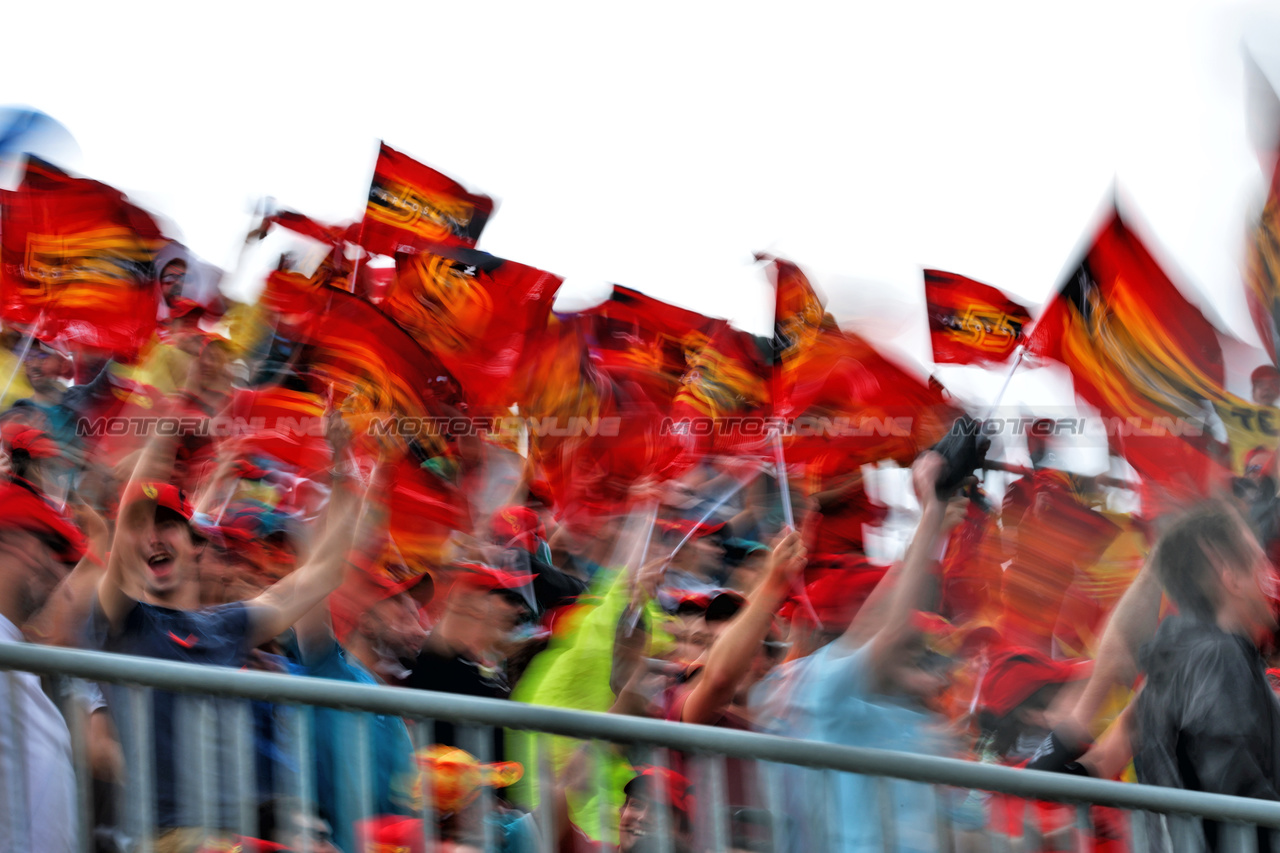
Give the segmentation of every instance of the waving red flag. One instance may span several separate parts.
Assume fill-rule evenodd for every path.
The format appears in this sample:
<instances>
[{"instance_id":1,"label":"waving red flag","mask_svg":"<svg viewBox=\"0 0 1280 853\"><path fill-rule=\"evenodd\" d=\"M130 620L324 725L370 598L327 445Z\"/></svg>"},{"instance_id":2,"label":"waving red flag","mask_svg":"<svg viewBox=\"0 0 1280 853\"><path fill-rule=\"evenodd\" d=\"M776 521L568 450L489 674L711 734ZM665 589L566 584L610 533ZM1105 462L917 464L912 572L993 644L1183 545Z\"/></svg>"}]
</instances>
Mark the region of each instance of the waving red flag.
<instances>
[{"instance_id":1,"label":"waving red flag","mask_svg":"<svg viewBox=\"0 0 1280 853\"><path fill-rule=\"evenodd\" d=\"M396 255L404 246L412 249L438 245L474 246L494 208L493 199L484 195L472 194L456 181L382 143L371 185L360 241L364 247L377 254Z\"/></svg>"},{"instance_id":2,"label":"waving red flag","mask_svg":"<svg viewBox=\"0 0 1280 853\"><path fill-rule=\"evenodd\" d=\"M631 289L615 285L608 300L583 312L584 316L592 318L590 338L593 360L613 378L636 383L661 409L668 407L680 386L681 378L686 374L691 356L706 344L719 321L701 314L666 303Z\"/></svg>"},{"instance_id":3,"label":"waving red flag","mask_svg":"<svg viewBox=\"0 0 1280 853\"><path fill-rule=\"evenodd\" d=\"M133 359L155 332L159 295L154 264L157 253L168 242L151 216L131 203L116 189L95 181L72 177L51 165L31 157L18 190L0 194L0 317L11 323L40 326L36 334L43 340L69 341L108 350L125 360Z\"/></svg>"},{"instance_id":4,"label":"waving red flag","mask_svg":"<svg viewBox=\"0 0 1280 853\"><path fill-rule=\"evenodd\" d=\"M1280 367L1280 167L1277 167L1263 211L1252 232L1246 271L1246 297L1255 326L1268 355Z\"/></svg>"},{"instance_id":5,"label":"waving red flag","mask_svg":"<svg viewBox=\"0 0 1280 853\"><path fill-rule=\"evenodd\" d=\"M281 312L281 329L309 347L305 363L332 389L335 400L350 400L347 408L371 416L400 416L419 418L438 415L442 406L454 406L461 402L460 388L448 370L401 328L363 299L332 287L314 287L299 274L275 272L270 275L263 299L268 306Z\"/></svg>"},{"instance_id":6,"label":"waving red flag","mask_svg":"<svg viewBox=\"0 0 1280 853\"><path fill-rule=\"evenodd\" d=\"M733 327L726 321L717 321L706 343L688 356L687 370L674 397L671 408L671 422L680 435L687 436L686 447L695 454L710 452L763 453L766 437L762 418L768 414L771 401L766 350L756 337Z\"/></svg>"},{"instance_id":7,"label":"waving red flag","mask_svg":"<svg viewBox=\"0 0 1280 853\"><path fill-rule=\"evenodd\" d=\"M944 435L956 413L943 397L940 387L922 381L853 333L840 330L803 273L794 263L779 259L768 259L776 297L772 401L775 415L793 423L793 433L788 440L788 460L797 461L811 455L828 453L837 446L846 454L851 466L891 458L905 464Z\"/></svg>"},{"instance_id":8,"label":"waving red flag","mask_svg":"<svg viewBox=\"0 0 1280 853\"><path fill-rule=\"evenodd\" d=\"M457 247L398 254L396 274L379 307L439 358L458 379L469 401L482 408L505 408L516 400L514 384L518 364L528 340L547 326L554 297L563 280L551 273L471 249Z\"/></svg>"},{"instance_id":9,"label":"waving red flag","mask_svg":"<svg viewBox=\"0 0 1280 853\"><path fill-rule=\"evenodd\" d=\"M1033 353L1059 361L1071 370L1077 394L1101 411L1130 465L1167 497L1179 502L1207 494L1219 470L1206 451L1208 437L1203 430L1206 404L1223 396L1223 359L1217 331L1196 307L1184 298L1139 239L1114 211L1100 230L1081 262L1070 274L1030 334L1029 348Z\"/></svg>"},{"instance_id":10,"label":"waving red flag","mask_svg":"<svg viewBox=\"0 0 1280 853\"><path fill-rule=\"evenodd\" d=\"M987 365L1005 361L1023 341L1023 329L1030 324L1031 318L1028 310L995 288L953 273L925 269L924 273L925 291L934 363L942 364L974 364Z\"/></svg>"}]
</instances>

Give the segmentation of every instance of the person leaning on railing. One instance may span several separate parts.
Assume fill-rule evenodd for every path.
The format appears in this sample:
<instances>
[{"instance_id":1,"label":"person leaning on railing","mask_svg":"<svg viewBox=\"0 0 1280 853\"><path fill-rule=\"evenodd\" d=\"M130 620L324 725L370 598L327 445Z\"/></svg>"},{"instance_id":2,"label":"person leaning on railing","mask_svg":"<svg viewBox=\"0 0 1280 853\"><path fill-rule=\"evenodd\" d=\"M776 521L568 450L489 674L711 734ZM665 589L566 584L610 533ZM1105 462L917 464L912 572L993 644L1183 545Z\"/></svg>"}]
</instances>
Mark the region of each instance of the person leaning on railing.
<instances>
[{"instance_id":1,"label":"person leaning on railing","mask_svg":"<svg viewBox=\"0 0 1280 853\"><path fill-rule=\"evenodd\" d=\"M75 783L70 732L61 714L41 688L39 677L28 672L0 673L0 773L0 849L68 853L75 849ZM20 628L37 613L73 563L85 557L84 540L78 528L31 487L5 478L0 483L0 642L23 642Z\"/></svg>"},{"instance_id":2,"label":"person leaning on railing","mask_svg":"<svg viewBox=\"0 0 1280 853\"><path fill-rule=\"evenodd\" d=\"M341 479L335 482L323 535L306 563L252 600L199 609L199 583L194 570L197 552L205 544L201 532L191 524L192 510L184 495L170 483L178 437L155 434L146 446L122 495L112 549L97 591L93 631L103 650L208 665L243 666L253 648L283 633L342 582L357 526L345 522L358 515L368 489ZM156 822L160 836L157 852L190 850L205 834L198 824L198 805L180 795L177 757L183 746L175 741L176 697L157 691L153 711ZM114 715L123 712L123 702L111 702ZM233 811L225 802L221 822ZM219 797L234 796L235 791L219 791ZM116 722L122 733L129 728ZM123 695L113 690L115 700Z\"/></svg>"}]
</instances>

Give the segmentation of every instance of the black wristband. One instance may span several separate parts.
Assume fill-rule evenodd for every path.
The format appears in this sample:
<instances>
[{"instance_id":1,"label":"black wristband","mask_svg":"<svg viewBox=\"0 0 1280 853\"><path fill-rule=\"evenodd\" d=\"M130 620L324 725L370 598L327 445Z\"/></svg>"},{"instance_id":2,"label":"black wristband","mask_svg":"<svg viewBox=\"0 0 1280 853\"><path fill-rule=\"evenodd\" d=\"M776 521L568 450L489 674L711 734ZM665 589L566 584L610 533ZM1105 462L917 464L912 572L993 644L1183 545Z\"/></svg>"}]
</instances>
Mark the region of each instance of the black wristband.
<instances>
[{"instance_id":1,"label":"black wristband","mask_svg":"<svg viewBox=\"0 0 1280 853\"><path fill-rule=\"evenodd\" d=\"M1068 769L1068 765L1076 763L1087 749L1087 745L1076 744L1074 740L1070 743L1056 731L1052 731L1040 745L1026 768L1051 772L1067 772L1079 775L1079 773Z\"/></svg>"}]
</instances>

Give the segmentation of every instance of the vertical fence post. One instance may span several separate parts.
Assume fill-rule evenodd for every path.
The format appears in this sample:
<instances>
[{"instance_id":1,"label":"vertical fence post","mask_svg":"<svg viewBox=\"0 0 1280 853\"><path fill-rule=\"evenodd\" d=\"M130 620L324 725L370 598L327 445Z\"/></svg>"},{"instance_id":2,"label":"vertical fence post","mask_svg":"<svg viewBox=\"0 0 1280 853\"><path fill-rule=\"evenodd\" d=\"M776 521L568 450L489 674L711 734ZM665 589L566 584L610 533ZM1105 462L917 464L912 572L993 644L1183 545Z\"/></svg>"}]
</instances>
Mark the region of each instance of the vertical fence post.
<instances>
[{"instance_id":1,"label":"vertical fence post","mask_svg":"<svg viewBox=\"0 0 1280 853\"><path fill-rule=\"evenodd\" d=\"M1229 823L1223 823L1218 825L1221 838L1219 849L1233 851L1233 853L1257 853L1257 827L1251 824Z\"/></svg>"},{"instance_id":2,"label":"vertical fence post","mask_svg":"<svg viewBox=\"0 0 1280 853\"><path fill-rule=\"evenodd\" d=\"M727 850L729 845L729 830L727 816L728 811L726 793L724 756L712 753L704 756L709 782L711 833L713 850Z\"/></svg>"},{"instance_id":3,"label":"vertical fence post","mask_svg":"<svg viewBox=\"0 0 1280 853\"><path fill-rule=\"evenodd\" d=\"M375 813L374 772L371 745L373 715L366 712L351 712L347 715L355 738L356 788L356 806L355 813L352 817L355 822L365 821Z\"/></svg>"},{"instance_id":4,"label":"vertical fence post","mask_svg":"<svg viewBox=\"0 0 1280 853\"><path fill-rule=\"evenodd\" d=\"M16 849L30 849L32 845L32 833L34 828L30 823L31 814L28 803L29 770L27 764L28 759L25 726L25 715L21 705L21 695L24 688L21 679L23 673L9 671L4 674L8 682L8 714L12 735L14 768L8 798L13 836L12 841Z\"/></svg>"},{"instance_id":5,"label":"vertical fence post","mask_svg":"<svg viewBox=\"0 0 1280 853\"><path fill-rule=\"evenodd\" d=\"M65 675L53 676L53 691L68 727L71 743L75 785L75 813L77 846L81 853L93 853L94 818L92 806L92 772L88 760L88 739L86 728L89 717L89 711L80 700L80 696L76 682Z\"/></svg>"},{"instance_id":6,"label":"vertical fence post","mask_svg":"<svg viewBox=\"0 0 1280 853\"><path fill-rule=\"evenodd\" d=\"M154 697L153 691L149 688L129 686L127 696L134 749L130 780L130 787L134 789L134 801L136 805L135 825L139 843L139 853L154 853L155 822L154 737L152 716Z\"/></svg>"},{"instance_id":7,"label":"vertical fence post","mask_svg":"<svg viewBox=\"0 0 1280 853\"><path fill-rule=\"evenodd\" d=\"M770 816L770 834L773 853L782 853L786 847L787 832L784 823L787 819L787 813L784 809L782 789L779 775L784 772L784 766L771 762L761 762L760 767L760 777L763 788L763 799L766 809Z\"/></svg>"},{"instance_id":8,"label":"vertical fence post","mask_svg":"<svg viewBox=\"0 0 1280 853\"><path fill-rule=\"evenodd\" d=\"M415 771L418 775L419 782L417 787L421 792L421 802L419 815L422 822L423 840L423 848L426 853L434 853L437 846L435 795L435 779L431 768L425 764L418 764L415 757ZM420 750L429 749L434 743L434 720L419 719L415 721L413 731L416 748Z\"/></svg>"},{"instance_id":9,"label":"vertical fence post","mask_svg":"<svg viewBox=\"0 0 1280 853\"><path fill-rule=\"evenodd\" d=\"M315 789L314 734L314 710L312 706L301 705L295 707L296 712L293 716L295 725L293 736L298 770L295 795L303 813L310 815L317 811L313 793ZM298 853L313 853L310 836L303 836L303 849Z\"/></svg>"},{"instance_id":10,"label":"vertical fence post","mask_svg":"<svg viewBox=\"0 0 1280 853\"><path fill-rule=\"evenodd\" d=\"M896 817L891 789L892 781L883 777L875 777L875 784L877 791L877 798L879 806L883 848L888 853L897 853L897 830Z\"/></svg>"},{"instance_id":11,"label":"vertical fence post","mask_svg":"<svg viewBox=\"0 0 1280 853\"><path fill-rule=\"evenodd\" d=\"M237 830L242 837L257 837L257 813L253 805L258 796L253 731L253 717L249 700L237 700L223 706L230 711L230 732L232 740L232 771L234 782Z\"/></svg>"},{"instance_id":12,"label":"vertical fence post","mask_svg":"<svg viewBox=\"0 0 1280 853\"><path fill-rule=\"evenodd\" d=\"M536 774L538 789L538 803L536 813L536 821L538 828L540 853L556 853L558 834L562 828L556 825L556 808L558 799L550 751L549 736L541 733L529 733L534 745Z\"/></svg>"},{"instance_id":13,"label":"vertical fence post","mask_svg":"<svg viewBox=\"0 0 1280 853\"><path fill-rule=\"evenodd\" d=\"M658 836L659 853L673 853L675 845L673 836L676 830L672 823L672 815L667 786L660 783L670 768L669 753L665 748L654 746L651 750L651 766L655 768L657 778L652 786L653 796L653 807L656 812L655 828ZM693 814L686 817L692 818Z\"/></svg>"}]
</instances>

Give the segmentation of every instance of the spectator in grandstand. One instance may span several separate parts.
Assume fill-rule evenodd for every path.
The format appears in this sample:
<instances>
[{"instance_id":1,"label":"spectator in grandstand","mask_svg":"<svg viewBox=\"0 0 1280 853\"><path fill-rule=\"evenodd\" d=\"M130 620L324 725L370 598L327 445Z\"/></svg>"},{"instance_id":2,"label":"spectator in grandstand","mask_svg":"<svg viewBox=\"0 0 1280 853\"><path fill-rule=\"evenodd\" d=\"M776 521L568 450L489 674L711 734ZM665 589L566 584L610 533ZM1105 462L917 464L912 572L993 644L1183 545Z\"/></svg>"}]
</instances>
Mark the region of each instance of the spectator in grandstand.
<instances>
[{"instance_id":1,"label":"spectator in grandstand","mask_svg":"<svg viewBox=\"0 0 1280 853\"><path fill-rule=\"evenodd\" d=\"M306 564L250 601L199 609L199 583L195 573L196 553L204 544L204 535L191 524L192 508L178 488L169 484L178 437L156 434L148 443L122 496L114 540L103 578L98 587L94 617L96 641L108 651L211 665L242 666L255 647L281 634L341 583L356 530L349 520L358 517L363 495L338 472L323 535ZM161 836L159 851L187 851L202 839L197 804L185 789L194 782L177 771L179 755L186 744L179 740L175 719L180 704L172 694L156 691L152 711L155 792L137 792L144 796L156 795L155 817ZM223 822L233 820L234 803L224 801L243 794L224 786L218 792L224 800L216 819ZM122 734L132 730L118 718L126 709L120 691L113 691L111 706ZM218 765L229 766L230 756L223 756Z\"/></svg>"},{"instance_id":2,"label":"spectator in grandstand","mask_svg":"<svg viewBox=\"0 0 1280 853\"><path fill-rule=\"evenodd\" d=\"M667 572L665 586L669 589L695 593L713 593L721 587L721 579L724 569L724 552L720 534L724 527L723 523L700 522L690 519L678 519L670 521L658 521L662 534L661 540L666 548L673 549L689 536L677 552L673 550L672 565Z\"/></svg>"},{"instance_id":3,"label":"spectator in grandstand","mask_svg":"<svg viewBox=\"0 0 1280 853\"><path fill-rule=\"evenodd\" d=\"M416 814L409 793L413 787L412 743L404 722L396 716L370 715L320 708L314 711L314 744L316 799L319 815L332 825L337 846L343 850L357 850L352 825L364 815L357 749L359 738L367 733L374 814ZM402 587L392 586L365 572L353 572L331 604L338 611L342 643L336 641L327 606L323 603L299 620L296 627L297 650L301 665L290 668L297 674L368 684L386 683L377 675L383 649L400 657L419 650L425 636L417 620L417 608ZM362 718L367 718L368 730L362 728Z\"/></svg>"},{"instance_id":4,"label":"spectator in grandstand","mask_svg":"<svg viewBox=\"0 0 1280 853\"><path fill-rule=\"evenodd\" d=\"M13 671L0 676L0 749L0 785L6 793L0 806L0 849L69 853L75 849L75 784L70 733L61 713L41 688L38 675ZM77 526L27 486L8 482L0 484L0 643L23 642L22 628L41 608L53 590L84 553L84 540Z\"/></svg>"},{"instance_id":5,"label":"spectator in grandstand","mask_svg":"<svg viewBox=\"0 0 1280 853\"><path fill-rule=\"evenodd\" d=\"M672 853L689 853L694 849L692 817L695 807L694 789L687 777L670 769L645 765L636 776L627 782L623 790L625 798L619 814L619 853L655 853L661 849L658 804L664 801L669 809L665 829L670 835ZM603 853L613 847L590 839L568 819L567 794L586 784L583 755L581 751L571 763L557 790L557 826L559 837L558 853Z\"/></svg>"},{"instance_id":6,"label":"spectator in grandstand","mask_svg":"<svg viewBox=\"0 0 1280 853\"><path fill-rule=\"evenodd\" d=\"M1092 669L1092 661L1055 660L1032 648L1005 648L995 653L980 684L978 718L985 744L1001 764L1025 767L1050 731L1058 708L1073 705L1079 688ZM991 831L1011 839L1023 839L1026 825L1036 826L1042 851L1076 851L1076 807L1067 804L1029 802L1025 799L997 794L990 799ZM1088 849L1104 853L1120 853L1126 849L1123 815L1112 810L1092 808L1092 832ZM1078 764L1065 769L1076 775L1092 775L1097 767ZM1033 809L1030 819L1024 812Z\"/></svg>"},{"instance_id":7,"label":"spectator in grandstand","mask_svg":"<svg viewBox=\"0 0 1280 853\"><path fill-rule=\"evenodd\" d=\"M1266 679L1266 664L1258 648L1269 640L1278 626L1273 608L1276 591L1275 570L1240 516L1229 506L1211 502L1189 513L1163 532L1153 560L1154 575L1179 612L1161 622L1139 663L1147 679L1133 707L1132 736L1135 768L1140 782L1233 795L1280 800L1280 706ZM1224 849L1219 825L1206 820L1204 830L1209 850ZM1259 850L1280 849L1266 831L1259 830Z\"/></svg>"},{"instance_id":8,"label":"spectator in grandstand","mask_svg":"<svg viewBox=\"0 0 1280 853\"><path fill-rule=\"evenodd\" d=\"M944 471L944 460L930 451L914 463L911 476L921 507L921 521L901 563L882 582L842 638L820 649L809 663L797 697L809 711L807 737L842 745L865 746L928 754L946 752L946 745L934 731L935 716L928 708L946 686L949 661L930 648L916 612L926 609L935 587L932 558L946 518L947 502L937 495L937 484ZM868 777L841 773L836 791L843 819L827 829L832 841L830 849L851 853L885 849L874 785ZM933 788L912 783L888 782L897 832L897 852L937 850L934 828L938 806Z\"/></svg>"},{"instance_id":9,"label":"spectator in grandstand","mask_svg":"<svg viewBox=\"0 0 1280 853\"><path fill-rule=\"evenodd\" d=\"M512 690L503 672L498 650L532 609L531 576L483 565L469 564L456 566L454 579L446 594L443 612L417 655L403 661L409 672L404 683L406 687L480 697L508 699ZM484 755L477 744L463 742L452 723L438 722L436 726L436 742L481 753L481 757L500 760L503 753L503 737L500 729L493 730L489 755Z\"/></svg>"},{"instance_id":10,"label":"spectator in grandstand","mask_svg":"<svg viewBox=\"0 0 1280 853\"><path fill-rule=\"evenodd\" d=\"M1263 365L1256 368L1251 375L1252 398L1254 403L1263 406L1275 406L1280 397L1280 370L1271 365Z\"/></svg>"}]
</instances>

